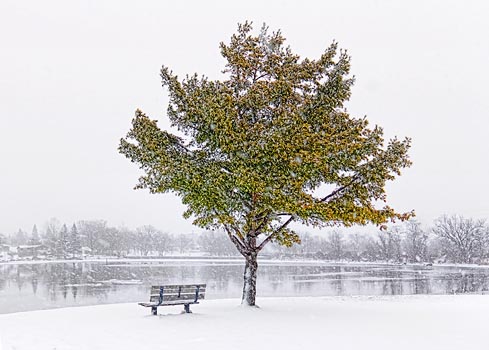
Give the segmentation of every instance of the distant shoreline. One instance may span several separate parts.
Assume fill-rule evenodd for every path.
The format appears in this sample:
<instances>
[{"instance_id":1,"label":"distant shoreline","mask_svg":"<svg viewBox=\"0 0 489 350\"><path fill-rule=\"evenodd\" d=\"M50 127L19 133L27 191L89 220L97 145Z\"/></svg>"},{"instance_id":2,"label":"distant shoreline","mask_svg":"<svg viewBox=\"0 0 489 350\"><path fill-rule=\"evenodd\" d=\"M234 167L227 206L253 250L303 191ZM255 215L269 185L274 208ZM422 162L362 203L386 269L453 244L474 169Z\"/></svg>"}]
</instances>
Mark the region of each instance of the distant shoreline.
<instances>
[{"instance_id":1,"label":"distant shoreline","mask_svg":"<svg viewBox=\"0 0 489 350\"><path fill-rule=\"evenodd\" d=\"M238 256L230 257L202 256L170 256L166 257L127 257L123 258L109 257L92 257L84 259L64 259L42 260L22 260L0 261L0 266L5 265L23 265L71 263L104 263L110 265L121 263L156 263L161 262L165 263L178 262L191 262L200 263L204 262L238 264L244 264L244 258ZM288 264L297 265L303 264L306 265L325 265L348 266L365 266L369 265L407 267L447 267L474 268L489 269L489 265L441 263L428 265L423 263L409 263L405 264L377 261L379 262L359 262L337 261L303 259L274 259L268 258L260 259L257 261L262 265Z\"/></svg>"}]
</instances>

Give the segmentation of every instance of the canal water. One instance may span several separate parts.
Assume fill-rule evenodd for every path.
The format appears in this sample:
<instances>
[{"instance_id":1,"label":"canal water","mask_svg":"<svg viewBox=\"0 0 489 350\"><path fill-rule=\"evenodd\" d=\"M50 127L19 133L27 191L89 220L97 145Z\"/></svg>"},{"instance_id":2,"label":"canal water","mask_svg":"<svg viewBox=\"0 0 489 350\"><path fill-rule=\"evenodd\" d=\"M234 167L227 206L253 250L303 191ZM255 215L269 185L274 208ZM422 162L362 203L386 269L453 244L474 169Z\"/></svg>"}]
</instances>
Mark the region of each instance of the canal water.
<instances>
[{"instance_id":1,"label":"canal water","mask_svg":"<svg viewBox=\"0 0 489 350\"><path fill-rule=\"evenodd\" d=\"M148 301L150 285L161 284L207 283L206 299L237 298L241 297L244 264L241 260L227 259L168 259L163 260L73 262L53 263L0 263L0 313L5 313L62 307L114 303ZM489 268L477 267L464 267L357 264L337 264L322 262L293 262L261 261L259 268L257 285L258 297L275 296L399 295L422 294L486 293L489 288Z\"/></svg>"}]
</instances>

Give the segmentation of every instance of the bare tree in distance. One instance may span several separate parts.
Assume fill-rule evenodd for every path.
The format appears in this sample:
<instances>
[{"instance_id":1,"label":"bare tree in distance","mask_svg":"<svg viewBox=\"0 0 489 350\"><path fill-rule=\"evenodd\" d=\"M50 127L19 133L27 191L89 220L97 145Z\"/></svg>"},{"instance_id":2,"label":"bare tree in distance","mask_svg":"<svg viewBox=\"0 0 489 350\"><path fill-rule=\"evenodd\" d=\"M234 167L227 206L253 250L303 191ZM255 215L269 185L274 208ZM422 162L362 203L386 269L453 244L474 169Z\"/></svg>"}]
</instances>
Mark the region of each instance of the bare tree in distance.
<instances>
[{"instance_id":1,"label":"bare tree in distance","mask_svg":"<svg viewBox=\"0 0 489 350\"><path fill-rule=\"evenodd\" d=\"M428 234L422 228L421 224L414 220L409 220L405 225L404 249L407 255L408 262L413 263L420 262L428 260Z\"/></svg>"},{"instance_id":2,"label":"bare tree in distance","mask_svg":"<svg viewBox=\"0 0 489 350\"><path fill-rule=\"evenodd\" d=\"M107 222L104 220L81 220L76 223L77 228L80 235L83 241L83 245L89 248L92 254L97 254L103 252L103 246L101 238L107 229Z\"/></svg>"},{"instance_id":3,"label":"bare tree in distance","mask_svg":"<svg viewBox=\"0 0 489 350\"><path fill-rule=\"evenodd\" d=\"M340 232L336 230L330 232L327 237L327 242L328 254L329 258L336 261L341 260L344 256L345 244L343 238L344 235Z\"/></svg>"},{"instance_id":4,"label":"bare tree in distance","mask_svg":"<svg viewBox=\"0 0 489 350\"><path fill-rule=\"evenodd\" d=\"M401 228L399 226L395 226L386 230L379 231L378 236L379 242L378 244L380 256L384 261L389 262L402 262L402 250L401 246L402 236Z\"/></svg>"},{"instance_id":5,"label":"bare tree in distance","mask_svg":"<svg viewBox=\"0 0 489 350\"><path fill-rule=\"evenodd\" d=\"M475 258L477 257L477 253L481 254L480 249L484 246L487 239L487 228L485 224L485 220L475 220L471 218L465 218L460 215L453 215L449 216L445 215L435 220L433 229L433 233L439 237L444 244L445 255L453 261L459 263L473 263Z\"/></svg>"},{"instance_id":6,"label":"bare tree in distance","mask_svg":"<svg viewBox=\"0 0 489 350\"><path fill-rule=\"evenodd\" d=\"M137 241L138 245L137 247L141 254L141 255L146 256L155 249L154 245L155 237L162 233L157 229L151 225L144 225L136 229Z\"/></svg>"},{"instance_id":7,"label":"bare tree in distance","mask_svg":"<svg viewBox=\"0 0 489 350\"><path fill-rule=\"evenodd\" d=\"M56 255L56 250L58 237L61 230L62 225L60 221L59 220L55 218L51 218L45 223L44 227L45 231L44 238L44 243L48 248L51 254L52 255Z\"/></svg>"}]
</instances>

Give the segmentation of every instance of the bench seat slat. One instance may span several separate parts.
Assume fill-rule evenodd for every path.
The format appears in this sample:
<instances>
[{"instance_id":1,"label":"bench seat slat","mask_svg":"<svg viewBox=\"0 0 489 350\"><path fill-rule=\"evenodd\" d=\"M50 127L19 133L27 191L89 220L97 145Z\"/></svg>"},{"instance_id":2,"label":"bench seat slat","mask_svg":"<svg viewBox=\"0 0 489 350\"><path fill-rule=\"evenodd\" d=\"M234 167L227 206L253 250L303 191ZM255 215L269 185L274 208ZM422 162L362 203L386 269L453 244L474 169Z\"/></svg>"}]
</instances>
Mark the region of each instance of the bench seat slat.
<instances>
[{"instance_id":1,"label":"bench seat slat","mask_svg":"<svg viewBox=\"0 0 489 350\"><path fill-rule=\"evenodd\" d=\"M170 293L164 292L163 294L163 298L167 297L168 296L179 296L184 297L191 296L195 296L196 292L197 291L192 291L194 292L180 293L181 294L175 293ZM153 294L149 296L151 297L150 298L154 297L158 297L159 299L159 294ZM203 292L199 291L199 295L205 296L205 292Z\"/></svg>"},{"instance_id":2,"label":"bench seat slat","mask_svg":"<svg viewBox=\"0 0 489 350\"><path fill-rule=\"evenodd\" d=\"M184 288L180 289L176 288L163 288L164 293L170 293L168 294L177 293L195 293L196 291L196 287L191 287L193 288ZM159 288L157 289L151 290L150 294L153 295L159 294L160 290ZM206 288L205 287L201 287L200 289L199 287L199 292L205 292L206 290Z\"/></svg>"},{"instance_id":3,"label":"bench seat slat","mask_svg":"<svg viewBox=\"0 0 489 350\"><path fill-rule=\"evenodd\" d=\"M151 289L160 289L160 287L164 287L169 289L174 288L178 289L178 288L182 287L183 288L196 288L197 286L204 287L205 289L206 285L205 283L196 283L194 284L180 284L182 285L176 284L163 284L160 286L151 286Z\"/></svg>"},{"instance_id":4,"label":"bench seat slat","mask_svg":"<svg viewBox=\"0 0 489 350\"><path fill-rule=\"evenodd\" d=\"M138 305L146 307L151 307L168 306L175 305L194 304L199 304L199 302L187 301L168 301L170 302L165 302L161 304L155 303L138 303Z\"/></svg>"},{"instance_id":5,"label":"bench seat slat","mask_svg":"<svg viewBox=\"0 0 489 350\"><path fill-rule=\"evenodd\" d=\"M173 295L163 295L163 302L169 301L182 300L195 300L195 293L191 294L186 294L180 296L180 298L177 294ZM155 302L156 304L159 300L159 296L151 296L150 298L150 302ZM204 299L205 295L203 294L199 294L197 299L200 300L200 299Z\"/></svg>"},{"instance_id":6,"label":"bench seat slat","mask_svg":"<svg viewBox=\"0 0 489 350\"><path fill-rule=\"evenodd\" d=\"M191 294L195 294L197 291L197 289L193 288L195 289L189 290L175 291L169 291L165 289L163 289L163 294L172 295L176 295ZM149 295L160 295L160 294L159 290L158 292L152 293ZM199 293L204 293L204 295L206 291L204 290L200 290L199 288Z\"/></svg>"},{"instance_id":7,"label":"bench seat slat","mask_svg":"<svg viewBox=\"0 0 489 350\"><path fill-rule=\"evenodd\" d=\"M175 290L171 290L163 289L163 294L171 295L175 294L176 295L181 294L179 295L186 294L195 294L197 290L196 288L192 288L194 289L180 290L182 291ZM150 294L151 296L160 294L159 290L151 293ZM204 293L207 291L205 290L199 289L199 293Z\"/></svg>"},{"instance_id":8,"label":"bench seat slat","mask_svg":"<svg viewBox=\"0 0 489 350\"><path fill-rule=\"evenodd\" d=\"M181 294L175 293L168 293L164 292L163 294L163 298L170 297L180 297L184 298L194 296L196 295L196 291L194 291L190 293L179 293ZM157 297L155 298L159 298L159 294L152 294L154 295L150 295L150 298ZM199 297L200 295L203 297L205 296L205 292L200 292L199 290Z\"/></svg>"}]
</instances>

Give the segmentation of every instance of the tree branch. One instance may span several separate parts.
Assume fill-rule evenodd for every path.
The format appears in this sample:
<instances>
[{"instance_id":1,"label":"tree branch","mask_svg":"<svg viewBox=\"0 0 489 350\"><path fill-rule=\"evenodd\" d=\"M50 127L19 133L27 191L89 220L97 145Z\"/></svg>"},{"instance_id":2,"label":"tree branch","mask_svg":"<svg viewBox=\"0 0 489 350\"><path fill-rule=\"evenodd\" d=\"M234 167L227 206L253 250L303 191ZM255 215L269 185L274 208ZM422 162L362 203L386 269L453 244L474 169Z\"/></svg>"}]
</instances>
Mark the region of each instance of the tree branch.
<instances>
[{"instance_id":1,"label":"tree branch","mask_svg":"<svg viewBox=\"0 0 489 350\"><path fill-rule=\"evenodd\" d=\"M264 211L255 219L257 220L261 220L260 224L258 226L255 230L258 236L261 232L260 232L263 228L269 221L270 219L270 215L269 211Z\"/></svg>"},{"instance_id":2,"label":"tree branch","mask_svg":"<svg viewBox=\"0 0 489 350\"><path fill-rule=\"evenodd\" d=\"M246 247L243 242L241 242L239 238L234 235L226 224L223 225L229 237L236 247L240 253L244 256L246 256L248 252L248 250Z\"/></svg>"},{"instance_id":3,"label":"tree branch","mask_svg":"<svg viewBox=\"0 0 489 350\"><path fill-rule=\"evenodd\" d=\"M238 227L232 224L230 224L232 229L234 230L237 236L241 241L244 246L245 244L244 237Z\"/></svg>"},{"instance_id":4,"label":"tree branch","mask_svg":"<svg viewBox=\"0 0 489 350\"><path fill-rule=\"evenodd\" d=\"M260 251L262 250L265 245L269 242L279 233L289 225L295 218L292 214L289 219L277 229L273 232L267 237L262 242L258 247L257 250Z\"/></svg>"},{"instance_id":5,"label":"tree branch","mask_svg":"<svg viewBox=\"0 0 489 350\"><path fill-rule=\"evenodd\" d=\"M356 176L353 176L349 183L335 190L328 195L321 199L320 202L324 202L335 196L343 191L352 185L359 177L359 175L354 175Z\"/></svg>"}]
</instances>

